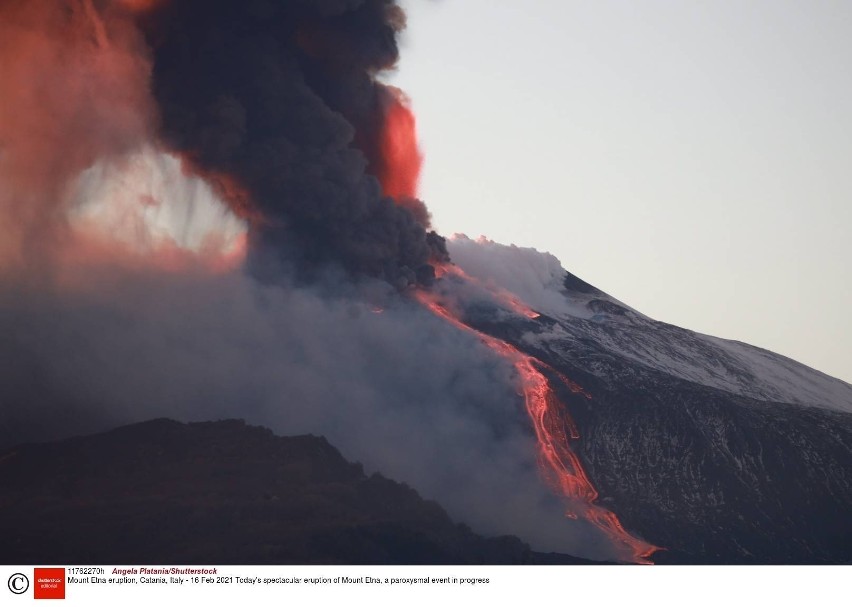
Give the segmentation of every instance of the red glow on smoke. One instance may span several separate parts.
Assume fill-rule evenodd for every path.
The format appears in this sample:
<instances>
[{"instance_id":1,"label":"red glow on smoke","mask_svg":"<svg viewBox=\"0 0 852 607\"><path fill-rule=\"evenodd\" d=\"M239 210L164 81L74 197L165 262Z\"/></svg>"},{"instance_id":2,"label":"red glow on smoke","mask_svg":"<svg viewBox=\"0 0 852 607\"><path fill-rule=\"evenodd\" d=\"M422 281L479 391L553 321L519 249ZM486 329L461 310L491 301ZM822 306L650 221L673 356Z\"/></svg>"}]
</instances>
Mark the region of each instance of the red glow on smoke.
<instances>
[{"instance_id":1,"label":"red glow on smoke","mask_svg":"<svg viewBox=\"0 0 852 607\"><path fill-rule=\"evenodd\" d=\"M378 177L386 195L399 199L416 197L422 158L417 144L416 125L415 117L402 96L398 93L388 102L381 140L382 156L386 164L379 172Z\"/></svg>"},{"instance_id":2,"label":"red glow on smoke","mask_svg":"<svg viewBox=\"0 0 852 607\"><path fill-rule=\"evenodd\" d=\"M150 134L150 118L155 114L149 92L149 67L143 41L125 10L98 12L99 3L89 0L27 0L15 2L0 1L0 196L0 269L32 263L36 248L41 253L57 245L63 230L65 191L69 181L103 157L126 154Z\"/></svg>"},{"instance_id":3,"label":"red glow on smoke","mask_svg":"<svg viewBox=\"0 0 852 607\"><path fill-rule=\"evenodd\" d=\"M566 512L566 518L576 519L582 517L599 529L635 563L652 564L648 559L659 548L628 533L614 513L595 503L599 494L590 481L579 459L570 446L571 441L579 439L579 432L564 403L560 401L552 384L545 373L555 376L572 392L588 399L592 397L576 383L536 358L522 352L509 343L484 333L468 325L455 314L431 291L417 290L415 298L435 314L461 330L475 335L490 349L511 363L519 374L526 410L533 424L539 448L539 464L543 477L553 490L568 500L574 510ZM516 300L499 298L508 307L533 319L535 313ZM443 266L439 275L450 273L462 275L460 271L452 266Z\"/></svg>"},{"instance_id":4,"label":"red glow on smoke","mask_svg":"<svg viewBox=\"0 0 852 607\"><path fill-rule=\"evenodd\" d=\"M223 250L219 247L217 242L211 242L209 248L202 247L202 254L203 258L208 260L208 267L215 271L224 273L232 271L242 266L246 259L248 247L248 234L244 232L237 237L230 247Z\"/></svg>"},{"instance_id":5,"label":"red glow on smoke","mask_svg":"<svg viewBox=\"0 0 852 607\"><path fill-rule=\"evenodd\" d=\"M408 208L414 213L420 223L425 226L429 224L428 214L422 202L417 199L419 180L423 159L418 143L415 117L405 96L400 90L392 87L384 87L385 94L382 101L384 113L379 139L379 158L375 159L372 171L379 180L384 194L391 197L401 206Z\"/></svg>"},{"instance_id":6,"label":"red glow on smoke","mask_svg":"<svg viewBox=\"0 0 852 607\"><path fill-rule=\"evenodd\" d=\"M119 5L133 12L140 13L152 10L165 2L165 0L116 0Z\"/></svg>"},{"instance_id":7,"label":"red glow on smoke","mask_svg":"<svg viewBox=\"0 0 852 607\"><path fill-rule=\"evenodd\" d=\"M140 252L97 231L83 230L73 233L53 262L51 280L62 292L99 292L115 275L162 276L215 275L232 271L242 264L246 254L247 240L244 234L235 239L226 249L213 239L201 246L200 251L191 251L169 242L162 242L152 250Z\"/></svg>"}]
</instances>

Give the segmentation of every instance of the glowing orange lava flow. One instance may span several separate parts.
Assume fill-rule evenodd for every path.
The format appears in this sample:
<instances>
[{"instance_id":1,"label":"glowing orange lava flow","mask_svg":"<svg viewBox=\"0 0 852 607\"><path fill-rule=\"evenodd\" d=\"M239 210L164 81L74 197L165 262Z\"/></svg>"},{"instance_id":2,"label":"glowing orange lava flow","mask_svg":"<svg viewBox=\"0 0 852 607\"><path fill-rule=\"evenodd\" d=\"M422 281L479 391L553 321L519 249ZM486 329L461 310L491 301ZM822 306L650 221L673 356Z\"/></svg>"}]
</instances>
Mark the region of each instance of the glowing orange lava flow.
<instances>
[{"instance_id":1,"label":"glowing orange lava flow","mask_svg":"<svg viewBox=\"0 0 852 607\"><path fill-rule=\"evenodd\" d=\"M588 478L577 456L570 448L570 441L580 438L577 427L541 369L545 369L559 378L570 391L590 399L590 395L574 382L541 361L522 352L509 343L484 333L466 324L446 307L433 291L418 290L415 295L416 299L434 313L459 329L477 336L489 348L513 364L520 377L526 409L533 424L539 448L539 462L543 475L550 486L579 511L568 510L566 516L573 519L582 517L606 534L616 547L636 563L653 564L647 559L660 548L635 537L628 533L614 513L594 503L599 494ZM508 299L504 301L512 310L525 309L528 317L535 318L537 314L517 301ZM444 266L443 272L459 273L459 271Z\"/></svg>"}]
</instances>

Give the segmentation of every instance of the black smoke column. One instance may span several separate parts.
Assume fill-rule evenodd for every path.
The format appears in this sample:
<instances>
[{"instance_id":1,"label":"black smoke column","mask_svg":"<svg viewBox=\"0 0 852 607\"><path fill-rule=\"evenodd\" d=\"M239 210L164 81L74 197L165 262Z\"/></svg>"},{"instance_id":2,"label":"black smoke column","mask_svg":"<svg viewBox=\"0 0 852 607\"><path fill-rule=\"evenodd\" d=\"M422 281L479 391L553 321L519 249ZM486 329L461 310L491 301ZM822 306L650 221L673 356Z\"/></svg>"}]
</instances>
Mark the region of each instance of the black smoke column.
<instances>
[{"instance_id":1,"label":"black smoke column","mask_svg":"<svg viewBox=\"0 0 852 607\"><path fill-rule=\"evenodd\" d=\"M429 260L447 258L442 238L427 234L428 214L398 204L384 194L369 166L378 164L376 139L383 123L382 104L388 89L374 79L377 73L394 65L399 55L395 36L404 25L403 11L391 0L172 0L141 16L141 24L153 52L153 91L161 113L161 135L166 144L182 155L192 169L214 182L236 210L250 219L253 259L274 257L307 272L334 261L353 273L380 277L400 286L430 278Z\"/></svg>"}]
</instances>

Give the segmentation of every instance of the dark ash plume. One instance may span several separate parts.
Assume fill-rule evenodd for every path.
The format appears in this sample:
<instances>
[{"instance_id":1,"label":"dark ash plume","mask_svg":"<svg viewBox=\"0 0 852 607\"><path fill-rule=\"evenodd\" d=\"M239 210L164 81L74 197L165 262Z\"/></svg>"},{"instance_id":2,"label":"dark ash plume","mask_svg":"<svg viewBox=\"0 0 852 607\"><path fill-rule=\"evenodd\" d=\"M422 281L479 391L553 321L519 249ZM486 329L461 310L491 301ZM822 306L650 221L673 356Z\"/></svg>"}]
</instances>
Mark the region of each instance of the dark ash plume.
<instances>
[{"instance_id":1,"label":"dark ash plume","mask_svg":"<svg viewBox=\"0 0 852 607\"><path fill-rule=\"evenodd\" d=\"M384 194L370 167L378 165L376 135L382 125L386 88L375 80L375 74L394 65L399 55L395 36L404 25L403 11L391 0L171 0L139 19L153 53L152 89L161 113L161 137L203 175L229 175L251 200L253 255L263 258L270 254L304 269L335 261L353 273L381 277L397 285L430 280L429 259L446 257L442 239L427 235L428 214L400 206ZM240 205L240 196L230 194L231 204Z\"/></svg>"}]
</instances>

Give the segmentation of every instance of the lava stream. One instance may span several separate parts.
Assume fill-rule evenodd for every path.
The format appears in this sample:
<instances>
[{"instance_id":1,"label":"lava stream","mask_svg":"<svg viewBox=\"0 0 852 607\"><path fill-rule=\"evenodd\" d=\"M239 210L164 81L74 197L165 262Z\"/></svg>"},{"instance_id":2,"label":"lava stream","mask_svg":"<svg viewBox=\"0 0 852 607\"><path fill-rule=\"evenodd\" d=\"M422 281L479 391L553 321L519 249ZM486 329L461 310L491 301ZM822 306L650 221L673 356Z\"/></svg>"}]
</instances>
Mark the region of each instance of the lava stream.
<instances>
[{"instance_id":1,"label":"lava stream","mask_svg":"<svg viewBox=\"0 0 852 607\"><path fill-rule=\"evenodd\" d=\"M599 529L618 547L627 551L634 563L653 564L647 559L660 548L633 536L627 532L615 514L594 503L599 494L590 481L577 456L570 448L570 440L580 438L577 428L542 369L557 376L572 392L591 398L580 386L536 358L522 352L511 344L469 326L445 306L434 292L419 289L415 294L416 299L431 311L461 330L475 335L489 348L513 364L520 377L526 409L532 421L539 448L539 463L544 477L551 487L578 508L579 512L567 511L566 516L573 519L582 517ZM507 298L502 303L530 318L535 318L537 314L516 300ZM441 271L461 274L457 268L444 266Z\"/></svg>"}]
</instances>

